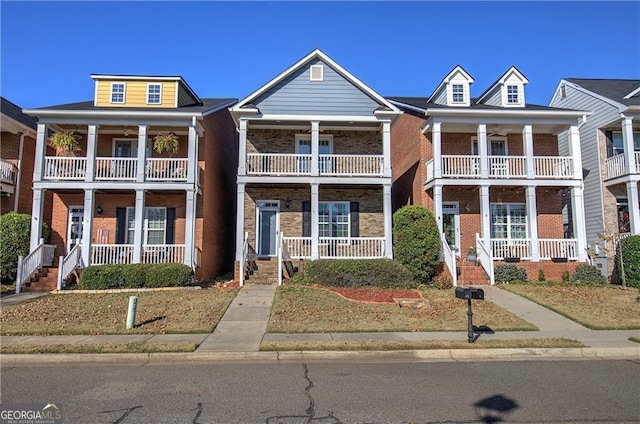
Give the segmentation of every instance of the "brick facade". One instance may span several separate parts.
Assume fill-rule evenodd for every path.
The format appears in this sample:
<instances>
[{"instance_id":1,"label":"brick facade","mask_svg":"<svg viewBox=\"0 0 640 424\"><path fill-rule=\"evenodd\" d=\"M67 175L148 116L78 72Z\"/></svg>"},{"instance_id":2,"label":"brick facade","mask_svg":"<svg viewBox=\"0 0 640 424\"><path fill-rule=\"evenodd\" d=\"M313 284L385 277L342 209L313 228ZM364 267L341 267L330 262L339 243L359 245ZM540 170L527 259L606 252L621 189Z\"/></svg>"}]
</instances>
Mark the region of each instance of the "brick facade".
<instances>
[{"instance_id":1,"label":"brick facade","mask_svg":"<svg viewBox=\"0 0 640 424\"><path fill-rule=\"evenodd\" d=\"M247 153L288 153L292 154L296 152L296 134L300 134L309 135L309 133L303 130L271 129L257 129L249 127L247 138ZM333 135L333 154L347 154L382 155L382 138L379 131L355 131L327 130L320 133L321 138L326 135Z\"/></svg>"}]
</instances>

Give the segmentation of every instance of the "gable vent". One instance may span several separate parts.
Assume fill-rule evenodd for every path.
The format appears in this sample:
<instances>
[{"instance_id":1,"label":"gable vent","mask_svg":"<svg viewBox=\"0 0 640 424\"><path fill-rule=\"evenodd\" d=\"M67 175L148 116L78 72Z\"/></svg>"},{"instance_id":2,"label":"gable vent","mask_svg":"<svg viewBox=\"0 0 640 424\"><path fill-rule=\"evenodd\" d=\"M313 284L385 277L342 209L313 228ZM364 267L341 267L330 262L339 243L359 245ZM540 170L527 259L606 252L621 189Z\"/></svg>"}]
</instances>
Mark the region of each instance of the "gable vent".
<instances>
[{"instance_id":1,"label":"gable vent","mask_svg":"<svg viewBox=\"0 0 640 424\"><path fill-rule=\"evenodd\" d=\"M310 70L310 81L319 81L319 82L323 81L323 65L311 65Z\"/></svg>"}]
</instances>

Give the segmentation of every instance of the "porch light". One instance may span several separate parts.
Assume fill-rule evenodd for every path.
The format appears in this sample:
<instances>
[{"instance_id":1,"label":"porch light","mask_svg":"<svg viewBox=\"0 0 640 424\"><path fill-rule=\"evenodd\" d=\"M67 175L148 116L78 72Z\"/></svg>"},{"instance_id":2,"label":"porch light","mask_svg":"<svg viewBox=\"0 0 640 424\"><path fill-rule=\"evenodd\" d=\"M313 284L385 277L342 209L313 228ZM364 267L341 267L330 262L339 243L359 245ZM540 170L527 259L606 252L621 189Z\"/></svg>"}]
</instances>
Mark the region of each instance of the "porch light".
<instances>
[{"instance_id":1,"label":"porch light","mask_svg":"<svg viewBox=\"0 0 640 424\"><path fill-rule=\"evenodd\" d=\"M97 215L101 215L103 212L103 210L99 204L96 209L96 211Z\"/></svg>"}]
</instances>

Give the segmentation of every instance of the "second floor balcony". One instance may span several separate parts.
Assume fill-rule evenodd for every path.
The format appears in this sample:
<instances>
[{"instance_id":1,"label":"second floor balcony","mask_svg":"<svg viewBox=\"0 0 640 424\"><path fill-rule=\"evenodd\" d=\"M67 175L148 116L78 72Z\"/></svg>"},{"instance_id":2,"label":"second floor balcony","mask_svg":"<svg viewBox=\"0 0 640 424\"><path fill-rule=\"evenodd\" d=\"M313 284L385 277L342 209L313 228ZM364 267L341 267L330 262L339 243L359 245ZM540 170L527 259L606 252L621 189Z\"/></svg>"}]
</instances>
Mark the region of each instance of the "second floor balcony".
<instances>
[{"instance_id":1,"label":"second floor balcony","mask_svg":"<svg viewBox=\"0 0 640 424\"><path fill-rule=\"evenodd\" d=\"M628 166L626 158L624 153L618 154L614 156L610 157L606 159L606 170L605 179L611 179L619 177L626 175L635 174L640 174L640 152L635 152L635 162L634 166Z\"/></svg>"},{"instance_id":2,"label":"second floor balcony","mask_svg":"<svg viewBox=\"0 0 640 424\"><path fill-rule=\"evenodd\" d=\"M9 187L16 185L17 172L17 168L15 164L9 161L4 160L0 160L0 182L2 186L3 191L9 190Z\"/></svg>"},{"instance_id":3,"label":"second floor balcony","mask_svg":"<svg viewBox=\"0 0 640 424\"><path fill-rule=\"evenodd\" d=\"M291 176L300 175L343 176L355 176L382 177L384 169L384 155L360 155L338 154L322 154L318 156L317 164L313 164L313 158L311 154L262 153L248 153L247 158L247 175Z\"/></svg>"}]
</instances>

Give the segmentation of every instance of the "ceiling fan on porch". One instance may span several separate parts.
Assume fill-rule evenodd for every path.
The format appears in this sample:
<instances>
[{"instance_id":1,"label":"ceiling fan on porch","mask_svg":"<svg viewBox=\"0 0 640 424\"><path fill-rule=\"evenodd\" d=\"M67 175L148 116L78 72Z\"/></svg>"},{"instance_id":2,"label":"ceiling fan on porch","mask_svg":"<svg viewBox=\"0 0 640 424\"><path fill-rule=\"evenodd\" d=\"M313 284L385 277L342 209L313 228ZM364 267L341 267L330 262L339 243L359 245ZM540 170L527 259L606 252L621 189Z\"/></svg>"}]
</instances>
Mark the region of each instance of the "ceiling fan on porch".
<instances>
[{"instance_id":1,"label":"ceiling fan on porch","mask_svg":"<svg viewBox=\"0 0 640 424\"><path fill-rule=\"evenodd\" d=\"M497 125L496 125L492 128L494 129L487 134L489 136L505 136L509 133L508 132L507 128L502 128Z\"/></svg>"}]
</instances>

